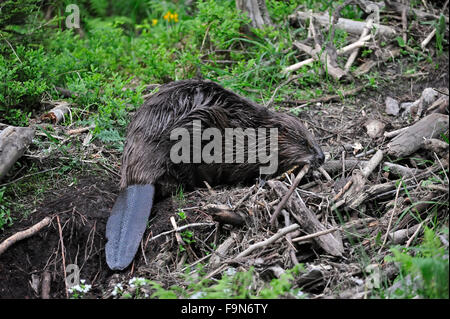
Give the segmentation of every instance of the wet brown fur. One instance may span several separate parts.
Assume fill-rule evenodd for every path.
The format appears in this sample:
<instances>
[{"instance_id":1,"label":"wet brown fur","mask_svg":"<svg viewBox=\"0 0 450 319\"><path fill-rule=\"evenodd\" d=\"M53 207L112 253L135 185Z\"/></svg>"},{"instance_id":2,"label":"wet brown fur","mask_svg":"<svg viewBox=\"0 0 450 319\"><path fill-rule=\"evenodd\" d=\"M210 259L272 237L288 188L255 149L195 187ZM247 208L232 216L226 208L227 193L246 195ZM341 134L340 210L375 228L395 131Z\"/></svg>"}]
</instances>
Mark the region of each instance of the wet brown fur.
<instances>
[{"instance_id":1,"label":"wet brown fur","mask_svg":"<svg viewBox=\"0 0 450 319\"><path fill-rule=\"evenodd\" d=\"M169 83L160 87L158 92L151 96L135 114L129 126L122 159L121 176L121 190L132 184L155 184L157 189L162 187L182 185L187 188L203 185L203 179L211 185L228 184L251 181L259 176L259 165L254 163L173 164L170 159L170 149L176 141L170 141L170 133L173 129L184 127L192 132L192 120L201 120L202 128L217 127L223 133L225 128L278 128L278 169L276 175L286 171L294 165L309 163L315 165L323 162L323 154L318 144L298 118L284 113L271 111L222 87L214 82L199 80L186 80Z\"/></svg>"}]
</instances>

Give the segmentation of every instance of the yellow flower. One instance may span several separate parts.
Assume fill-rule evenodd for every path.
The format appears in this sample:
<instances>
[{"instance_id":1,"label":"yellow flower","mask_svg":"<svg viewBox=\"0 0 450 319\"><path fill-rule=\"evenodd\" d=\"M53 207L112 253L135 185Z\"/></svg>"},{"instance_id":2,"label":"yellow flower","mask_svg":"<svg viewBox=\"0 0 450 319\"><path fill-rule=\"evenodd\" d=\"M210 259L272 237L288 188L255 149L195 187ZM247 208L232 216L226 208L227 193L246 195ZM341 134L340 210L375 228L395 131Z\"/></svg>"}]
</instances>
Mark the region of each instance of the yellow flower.
<instances>
[{"instance_id":1,"label":"yellow flower","mask_svg":"<svg viewBox=\"0 0 450 319\"><path fill-rule=\"evenodd\" d=\"M174 22L178 22L179 21L178 16L178 14L176 13L172 13L169 11L162 17L169 22L174 21Z\"/></svg>"},{"instance_id":2,"label":"yellow flower","mask_svg":"<svg viewBox=\"0 0 450 319\"><path fill-rule=\"evenodd\" d=\"M170 21L171 12L169 10L163 17L165 20Z\"/></svg>"},{"instance_id":3,"label":"yellow flower","mask_svg":"<svg viewBox=\"0 0 450 319\"><path fill-rule=\"evenodd\" d=\"M155 26L158 22L158 20L156 19L152 19L152 25Z\"/></svg>"}]
</instances>

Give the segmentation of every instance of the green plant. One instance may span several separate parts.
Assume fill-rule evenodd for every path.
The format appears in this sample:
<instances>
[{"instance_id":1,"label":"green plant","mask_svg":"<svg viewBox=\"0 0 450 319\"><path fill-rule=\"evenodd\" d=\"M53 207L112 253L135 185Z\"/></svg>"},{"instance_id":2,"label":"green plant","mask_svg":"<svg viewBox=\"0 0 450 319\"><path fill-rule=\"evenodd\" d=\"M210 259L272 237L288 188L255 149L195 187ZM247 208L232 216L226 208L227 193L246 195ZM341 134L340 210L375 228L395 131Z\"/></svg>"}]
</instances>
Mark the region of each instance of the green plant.
<instances>
[{"instance_id":1,"label":"green plant","mask_svg":"<svg viewBox=\"0 0 450 319\"><path fill-rule=\"evenodd\" d=\"M448 249L442 245L438 236L432 229L425 227L423 242L419 246L410 248L405 248L395 247L390 249L394 256L387 256L385 260L399 263L400 267L400 273L396 280L401 282L401 286L393 293L392 297L405 298L411 298L417 295L424 298L449 298L449 270ZM443 231L448 234L448 227Z\"/></svg>"},{"instance_id":2,"label":"green plant","mask_svg":"<svg viewBox=\"0 0 450 319\"><path fill-rule=\"evenodd\" d=\"M80 284L76 285L73 286L68 289L68 291L70 295L70 299L82 299L85 295L87 293L91 290L92 286L93 285L85 284L85 279L81 279L80 282Z\"/></svg>"},{"instance_id":3,"label":"green plant","mask_svg":"<svg viewBox=\"0 0 450 319\"><path fill-rule=\"evenodd\" d=\"M13 221L11 215L10 210L7 206L7 204L5 199L5 195L4 195L6 187L2 187L1 189L0 187L0 231L4 229L7 226L12 226Z\"/></svg>"},{"instance_id":4,"label":"green plant","mask_svg":"<svg viewBox=\"0 0 450 319\"><path fill-rule=\"evenodd\" d=\"M177 298L208 299L220 299L265 298L278 298L288 294L293 297L300 297L302 292L297 288L292 288L296 277L303 269L303 265L298 265L291 269L286 271L280 278L275 278L268 284L255 281L257 277L252 266L249 270L237 272L233 267L226 270L220 279L216 280L206 279L202 279L203 273L203 265L198 265L195 271L196 277L189 268L184 275L184 280L187 284L187 287L173 286L164 289L161 284L152 281L148 281L154 291L150 298L172 299Z\"/></svg>"},{"instance_id":5,"label":"green plant","mask_svg":"<svg viewBox=\"0 0 450 319\"><path fill-rule=\"evenodd\" d=\"M294 296L301 296L301 292L300 289L292 289L292 283L297 275L304 270L303 264L297 264L296 266L288 270L277 279L273 279L270 283L270 287L265 287L267 288L262 289L259 296L262 298L277 298L283 295L288 293Z\"/></svg>"},{"instance_id":6,"label":"green plant","mask_svg":"<svg viewBox=\"0 0 450 319\"><path fill-rule=\"evenodd\" d=\"M438 55L442 55L445 38L446 24L445 17L441 12L441 14L435 26L436 30L435 38L436 36L436 47L438 54Z\"/></svg>"}]
</instances>

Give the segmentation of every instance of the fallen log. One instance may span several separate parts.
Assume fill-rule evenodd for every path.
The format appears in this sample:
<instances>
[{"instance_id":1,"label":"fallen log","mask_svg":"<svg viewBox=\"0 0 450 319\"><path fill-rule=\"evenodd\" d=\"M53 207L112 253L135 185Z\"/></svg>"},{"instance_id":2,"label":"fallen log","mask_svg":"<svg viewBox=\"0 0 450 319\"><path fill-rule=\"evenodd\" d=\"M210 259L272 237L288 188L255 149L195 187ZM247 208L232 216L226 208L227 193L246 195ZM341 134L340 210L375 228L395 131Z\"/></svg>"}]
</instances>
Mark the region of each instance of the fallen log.
<instances>
[{"instance_id":1,"label":"fallen log","mask_svg":"<svg viewBox=\"0 0 450 319\"><path fill-rule=\"evenodd\" d=\"M30 144L35 133L35 129L31 128L9 126L0 132L0 180L3 178L16 161L22 156L26 149L29 144Z\"/></svg>"},{"instance_id":2,"label":"fallen log","mask_svg":"<svg viewBox=\"0 0 450 319\"><path fill-rule=\"evenodd\" d=\"M349 19L343 18L339 18L335 26L337 28L342 29L348 32L353 34L360 35L366 26L366 21L357 21ZM292 18L297 18L304 22L310 19L311 15L315 18L318 23L325 27L329 27L332 20L328 13L323 14L298 11L289 17ZM373 22L373 26L379 34L386 36L392 37L396 35L395 29L385 25L374 23Z\"/></svg>"},{"instance_id":3,"label":"fallen log","mask_svg":"<svg viewBox=\"0 0 450 319\"><path fill-rule=\"evenodd\" d=\"M437 138L449 128L449 122L448 115L438 113L434 113L425 117L396 136L391 142L387 144L387 153L392 156L399 157L404 157L413 153L424 146L424 138Z\"/></svg>"}]
</instances>

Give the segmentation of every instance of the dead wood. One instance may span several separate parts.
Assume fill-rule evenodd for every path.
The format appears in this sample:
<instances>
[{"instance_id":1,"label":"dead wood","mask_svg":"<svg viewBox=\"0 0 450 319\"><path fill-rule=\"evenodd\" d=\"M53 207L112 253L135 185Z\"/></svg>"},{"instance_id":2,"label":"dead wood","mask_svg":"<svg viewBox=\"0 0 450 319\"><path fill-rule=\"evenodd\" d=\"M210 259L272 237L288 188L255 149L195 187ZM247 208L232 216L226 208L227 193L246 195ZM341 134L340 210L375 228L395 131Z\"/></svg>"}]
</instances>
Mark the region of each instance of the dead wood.
<instances>
[{"instance_id":1,"label":"dead wood","mask_svg":"<svg viewBox=\"0 0 450 319\"><path fill-rule=\"evenodd\" d=\"M296 200L290 197L286 204L287 208L303 230L310 234L326 230L326 227L318 220L316 216L304 203L298 195ZM314 241L328 253L334 256L342 256L343 250L343 244L332 234L327 234L322 236L314 238ZM269 186L281 197L288 192L287 187L281 182L273 180L268 181Z\"/></svg>"},{"instance_id":2,"label":"dead wood","mask_svg":"<svg viewBox=\"0 0 450 319\"><path fill-rule=\"evenodd\" d=\"M219 266L221 261L223 257L227 255L227 252L231 249L238 239L238 235L234 232L232 232L230 237L227 238L223 243L219 245L213 254L210 261L210 268L213 269Z\"/></svg>"},{"instance_id":3,"label":"dead wood","mask_svg":"<svg viewBox=\"0 0 450 319\"><path fill-rule=\"evenodd\" d=\"M273 25L268 12L265 0L236 0L236 5L237 9L247 14L251 21L251 26L259 29L265 26L269 26Z\"/></svg>"},{"instance_id":4,"label":"dead wood","mask_svg":"<svg viewBox=\"0 0 450 319\"><path fill-rule=\"evenodd\" d=\"M44 227L49 225L51 221L51 217L45 217L45 218L36 224L29 228L13 235L4 240L0 245L0 255L4 253L10 246L19 241L27 238L35 234L40 231Z\"/></svg>"},{"instance_id":5,"label":"dead wood","mask_svg":"<svg viewBox=\"0 0 450 319\"><path fill-rule=\"evenodd\" d=\"M336 196L332 199L334 201L338 200L346 192L346 198L353 196L361 191L366 182L368 177L372 172L379 164L383 158L383 152L379 149L375 154L366 164L361 170L357 169L353 170L352 177Z\"/></svg>"},{"instance_id":6,"label":"dead wood","mask_svg":"<svg viewBox=\"0 0 450 319\"><path fill-rule=\"evenodd\" d=\"M361 41L368 35L372 28L373 24L373 17L369 16L366 22L366 24L362 31L360 36L359 41ZM356 58L359 52L359 48L356 48L350 55L345 65L344 69L347 74L356 59Z\"/></svg>"},{"instance_id":7,"label":"dead wood","mask_svg":"<svg viewBox=\"0 0 450 319\"><path fill-rule=\"evenodd\" d=\"M400 245L406 242L410 236L412 236L419 227L420 224L418 224L406 229L402 229L389 233L389 237L388 237L390 242L395 245Z\"/></svg>"},{"instance_id":8,"label":"dead wood","mask_svg":"<svg viewBox=\"0 0 450 319\"><path fill-rule=\"evenodd\" d=\"M31 142L33 138L35 133L35 129L33 128L18 127L8 126L4 130L0 131L0 180L3 178L16 161L22 156L25 151L27 147Z\"/></svg>"},{"instance_id":9,"label":"dead wood","mask_svg":"<svg viewBox=\"0 0 450 319\"><path fill-rule=\"evenodd\" d=\"M395 137L391 142L387 144L387 153L392 156L399 157L404 157L413 153L424 146L424 138L434 138L438 137L448 129L449 123L448 116L439 113L435 113L427 116L405 130Z\"/></svg>"},{"instance_id":10,"label":"dead wood","mask_svg":"<svg viewBox=\"0 0 450 319\"><path fill-rule=\"evenodd\" d=\"M414 9L407 5L394 1L385 1L386 4L388 8L391 8L399 13L406 11L407 16L413 18L417 17L420 20L436 20L440 17L436 15L419 9ZM445 16L446 23L449 23L449 19L448 16Z\"/></svg>"},{"instance_id":11,"label":"dead wood","mask_svg":"<svg viewBox=\"0 0 450 319\"><path fill-rule=\"evenodd\" d=\"M397 181L386 182L388 183L377 184L369 187L362 192L351 197L347 199L348 207L351 209L355 209L364 202L368 200L374 199L378 197L383 194L390 192L396 189L396 185ZM407 178L403 181L406 186L414 185L419 181L428 177L437 171L441 169L440 165L436 165L423 172L419 173L412 177Z\"/></svg>"},{"instance_id":12,"label":"dead wood","mask_svg":"<svg viewBox=\"0 0 450 319\"><path fill-rule=\"evenodd\" d=\"M425 139L424 142L424 148L429 151L434 152L440 156L443 157L448 157L449 151L449 144L441 140L433 138L429 139Z\"/></svg>"},{"instance_id":13,"label":"dead wood","mask_svg":"<svg viewBox=\"0 0 450 319\"><path fill-rule=\"evenodd\" d=\"M301 171L298 174L294 180L290 188L286 194L283 197L281 201L277 206L270 220L271 227L275 226L276 221L279 214L294 191L296 187L297 187L301 180L304 176L309 170L310 166L309 164L305 164Z\"/></svg>"},{"instance_id":14,"label":"dead wood","mask_svg":"<svg viewBox=\"0 0 450 319\"><path fill-rule=\"evenodd\" d=\"M357 21L349 19L343 18L339 18L334 27L341 29L353 34L360 35L366 26L366 22ZM376 28L377 32L381 35L392 37L396 35L395 29L385 25L374 23L372 27ZM323 14L317 13L312 13L312 15L317 22L323 26L329 27L332 20L328 13ZM289 17L292 19L299 19L305 23L310 17L311 13L306 12L298 11Z\"/></svg>"},{"instance_id":15,"label":"dead wood","mask_svg":"<svg viewBox=\"0 0 450 319\"><path fill-rule=\"evenodd\" d=\"M273 243L280 238L291 232L301 227L297 224L293 224L291 225L286 227L278 230L274 235L269 238L265 240L252 245L237 255L236 258L237 259L247 256L254 251L260 248L264 247Z\"/></svg>"},{"instance_id":16,"label":"dead wood","mask_svg":"<svg viewBox=\"0 0 450 319\"><path fill-rule=\"evenodd\" d=\"M339 80L347 74L341 68L337 66L337 63L333 60L331 55L321 48L317 48L314 50L310 47L297 41L293 43L296 48L307 53L313 57L313 58L321 61L324 68L334 79Z\"/></svg>"},{"instance_id":17,"label":"dead wood","mask_svg":"<svg viewBox=\"0 0 450 319\"><path fill-rule=\"evenodd\" d=\"M44 299L50 299L51 278L51 274L48 271L44 271L42 275L41 294L41 298Z\"/></svg>"},{"instance_id":18,"label":"dead wood","mask_svg":"<svg viewBox=\"0 0 450 319\"><path fill-rule=\"evenodd\" d=\"M389 162L384 162L383 165L385 167L389 170L390 173L392 173L397 176L404 177L408 177L413 176L418 173L420 172L420 170L416 168L411 168L396 164Z\"/></svg>"},{"instance_id":19,"label":"dead wood","mask_svg":"<svg viewBox=\"0 0 450 319\"><path fill-rule=\"evenodd\" d=\"M245 219L237 212L233 211L233 209L225 205L208 204L204 207L207 213L212 216L213 220L218 222L222 224L228 224L236 226L241 226L245 223Z\"/></svg>"},{"instance_id":20,"label":"dead wood","mask_svg":"<svg viewBox=\"0 0 450 319\"><path fill-rule=\"evenodd\" d=\"M56 124L65 119L65 115L70 112L69 103L65 101L55 101L51 103L55 105L50 111L46 113L41 116L41 120L48 120L52 122L54 124Z\"/></svg>"},{"instance_id":21,"label":"dead wood","mask_svg":"<svg viewBox=\"0 0 450 319\"><path fill-rule=\"evenodd\" d=\"M353 73L355 76L359 76L367 73L375 66L379 63L381 62L385 62L391 58L394 58L400 55L400 48L392 46L388 46L388 47L384 49L380 49L381 51L379 57L377 61L371 60L369 60L360 65Z\"/></svg>"},{"instance_id":22,"label":"dead wood","mask_svg":"<svg viewBox=\"0 0 450 319\"><path fill-rule=\"evenodd\" d=\"M341 94L329 95L318 98L307 100L286 100L282 101L282 103L291 104L297 104L295 105L302 104L323 103L334 101L340 101L345 97L351 96L355 95L361 91L366 87L364 86L359 86L355 88L341 92Z\"/></svg>"}]
</instances>

